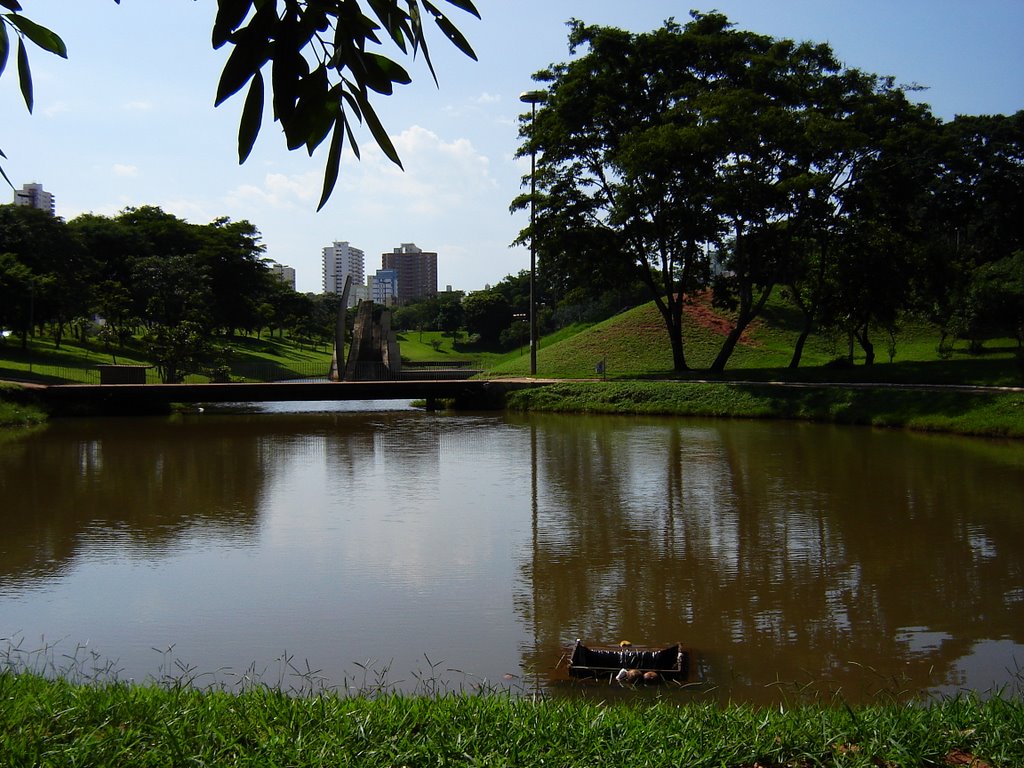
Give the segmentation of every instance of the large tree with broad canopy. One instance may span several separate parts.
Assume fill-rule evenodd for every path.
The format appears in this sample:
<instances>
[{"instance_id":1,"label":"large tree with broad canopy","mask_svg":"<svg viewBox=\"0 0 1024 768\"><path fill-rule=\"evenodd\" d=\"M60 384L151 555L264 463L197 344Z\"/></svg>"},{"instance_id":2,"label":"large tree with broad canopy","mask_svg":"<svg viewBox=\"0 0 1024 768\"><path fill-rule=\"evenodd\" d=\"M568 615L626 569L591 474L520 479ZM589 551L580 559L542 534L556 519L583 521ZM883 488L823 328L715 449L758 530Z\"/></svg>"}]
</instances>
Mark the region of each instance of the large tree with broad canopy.
<instances>
[{"instance_id":1,"label":"large tree with broad canopy","mask_svg":"<svg viewBox=\"0 0 1024 768\"><path fill-rule=\"evenodd\" d=\"M570 62L553 65L533 77L547 88L546 101L536 114L522 117L520 156L535 155L537 196L522 195L513 202L514 209L536 205L536 225L521 232L520 242L534 238L543 271L566 275L586 271L643 281L663 317L677 372L688 368L683 339L684 308L690 294L714 285L716 300L734 310L736 322L711 368L721 371L744 329L758 314L775 286L798 284L797 273L805 267L798 242L820 241L846 213L843 203L869 166L877 174L881 149L894 113L913 113L902 91L888 79L843 69L827 45L784 40L736 29L723 14L694 12L685 26L670 20L653 32L640 34L570 21Z\"/></svg>"}]
</instances>

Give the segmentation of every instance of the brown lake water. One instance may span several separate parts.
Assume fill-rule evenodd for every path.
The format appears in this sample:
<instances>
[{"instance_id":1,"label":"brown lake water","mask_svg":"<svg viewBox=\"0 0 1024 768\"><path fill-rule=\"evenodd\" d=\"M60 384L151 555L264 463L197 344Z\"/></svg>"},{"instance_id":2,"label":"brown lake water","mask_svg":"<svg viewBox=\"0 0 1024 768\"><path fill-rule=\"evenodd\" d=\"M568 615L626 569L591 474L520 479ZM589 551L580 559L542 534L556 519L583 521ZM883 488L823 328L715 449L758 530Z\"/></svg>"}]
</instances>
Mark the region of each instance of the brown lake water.
<instances>
[{"instance_id":1,"label":"brown lake water","mask_svg":"<svg viewBox=\"0 0 1024 768\"><path fill-rule=\"evenodd\" d=\"M564 646L578 637L592 643L683 644L693 649L695 685L671 696L762 702L833 694L858 702L883 696L1021 689L1024 660L1024 444L792 423L574 416L425 413L398 406L399 410L304 412L283 404L259 413L200 413L163 418L56 421L43 431L0 442L0 646L9 658L48 658L55 667L96 664L136 681L173 674L232 684L250 671L276 682L289 664L331 687L380 683L402 690L421 690L425 679L458 688L487 684L575 693L555 669Z\"/></svg>"}]
</instances>

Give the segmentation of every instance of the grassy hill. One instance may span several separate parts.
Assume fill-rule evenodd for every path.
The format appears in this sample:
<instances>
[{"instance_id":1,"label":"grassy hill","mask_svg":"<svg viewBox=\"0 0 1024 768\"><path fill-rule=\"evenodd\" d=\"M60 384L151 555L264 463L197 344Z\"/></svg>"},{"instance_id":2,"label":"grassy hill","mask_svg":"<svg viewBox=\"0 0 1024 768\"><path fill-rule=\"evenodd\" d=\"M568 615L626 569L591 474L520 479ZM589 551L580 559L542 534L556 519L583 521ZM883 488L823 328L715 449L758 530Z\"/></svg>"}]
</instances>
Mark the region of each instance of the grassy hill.
<instances>
[{"instance_id":1,"label":"grassy hill","mask_svg":"<svg viewBox=\"0 0 1024 768\"><path fill-rule=\"evenodd\" d=\"M896 335L889 360L889 336L881 331L875 335L876 363L864 367L862 350L855 348L854 368L838 369L825 365L846 353L846 340L817 335L810 336L798 370L788 369L797 335L797 317L780 301L770 304L764 317L755 322L738 345L721 379L780 380L969 384L1008 386L1024 384L1024 362L1013 340L993 341L983 353L972 353L965 341L957 344L944 356L938 355L939 332L923 324L908 324ZM689 373L682 377L673 374L671 353L664 323L653 302L631 309L593 326L573 328L559 336L543 338L538 353L538 376L554 378L596 378L595 365L604 360L608 379L650 378L705 378L731 323L726 315L711 308L706 300L689 306L683 330ZM528 350L489 367L489 376L525 376L529 371Z\"/></svg>"}]
</instances>

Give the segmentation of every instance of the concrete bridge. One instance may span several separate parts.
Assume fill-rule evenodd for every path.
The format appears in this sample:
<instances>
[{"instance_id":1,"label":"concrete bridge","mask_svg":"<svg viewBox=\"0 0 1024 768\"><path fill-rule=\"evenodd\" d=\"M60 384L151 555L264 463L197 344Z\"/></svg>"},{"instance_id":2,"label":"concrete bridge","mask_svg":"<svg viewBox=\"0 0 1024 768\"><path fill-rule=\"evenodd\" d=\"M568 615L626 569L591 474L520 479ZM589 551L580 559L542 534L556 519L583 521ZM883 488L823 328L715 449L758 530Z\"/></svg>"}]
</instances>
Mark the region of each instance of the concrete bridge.
<instances>
[{"instance_id":1,"label":"concrete bridge","mask_svg":"<svg viewBox=\"0 0 1024 768\"><path fill-rule=\"evenodd\" d=\"M104 413L131 413L164 410L174 403L198 403L398 399L426 401L428 409L434 407L439 400L453 400L461 407L469 409L493 409L502 408L506 392L550 384L548 380L524 379L498 379L494 380L425 380L313 382L170 384L102 384L24 385L57 413L99 412Z\"/></svg>"}]
</instances>

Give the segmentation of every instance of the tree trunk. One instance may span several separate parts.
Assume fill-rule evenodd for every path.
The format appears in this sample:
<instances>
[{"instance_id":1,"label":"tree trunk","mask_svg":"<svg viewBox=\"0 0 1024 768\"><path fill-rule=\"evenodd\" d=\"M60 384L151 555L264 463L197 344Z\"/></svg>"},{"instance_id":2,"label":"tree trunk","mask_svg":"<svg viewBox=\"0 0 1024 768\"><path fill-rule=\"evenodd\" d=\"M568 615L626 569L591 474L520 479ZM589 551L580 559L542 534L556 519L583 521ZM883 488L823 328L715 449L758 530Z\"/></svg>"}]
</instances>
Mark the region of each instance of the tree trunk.
<instances>
[{"instance_id":1,"label":"tree trunk","mask_svg":"<svg viewBox=\"0 0 1024 768\"><path fill-rule=\"evenodd\" d=\"M734 326L728 335L710 369L713 372L719 373L723 372L729 359L746 328L761 312L775 285L771 284L765 287L755 302L752 297L752 290L744 289L741 300L740 309Z\"/></svg>"},{"instance_id":2,"label":"tree trunk","mask_svg":"<svg viewBox=\"0 0 1024 768\"><path fill-rule=\"evenodd\" d=\"M793 301L801 312L803 319L803 325L794 347L793 355L788 367L792 369L798 368L801 361L803 351L810 334L814 328L814 323L818 304L813 299L805 303L798 290L793 285Z\"/></svg>"},{"instance_id":3,"label":"tree trunk","mask_svg":"<svg viewBox=\"0 0 1024 768\"><path fill-rule=\"evenodd\" d=\"M670 328L669 332L673 357L673 369L676 373L688 371L689 368L686 362L681 327L677 328Z\"/></svg>"},{"instance_id":4,"label":"tree trunk","mask_svg":"<svg viewBox=\"0 0 1024 768\"><path fill-rule=\"evenodd\" d=\"M682 305L682 298L670 295L665 301L658 299L655 303L663 319L669 336L673 359L673 372L682 372L690 370L686 361L682 327L683 310Z\"/></svg>"},{"instance_id":5,"label":"tree trunk","mask_svg":"<svg viewBox=\"0 0 1024 768\"><path fill-rule=\"evenodd\" d=\"M811 324L808 320L805 324L799 335L795 344L792 358L788 366L791 370L798 368L801 360L803 350L812 328Z\"/></svg>"},{"instance_id":6,"label":"tree trunk","mask_svg":"<svg viewBox=\"0 0 1024 768\"><path fill-rule=\"evenodd\" d=\"M866 324L863 328L855 331L854 335L860 345L865 353L865 366L873 365L875 358L874 346L868 337L868 330ZM852 353L851 358L852 361Z\"/></svg>"},{"instance_id":7,"label":"tree trunk","mask_svg":"<svg viewBox=\"0 0 1024 768\"><path fill-rule=\"evenodd\" d=\"M724 371L726 364L748 323L737 323L729 333L726 338L716 358L710 367L710 371L720 373Z\"/></svg>"}]
</instances>

